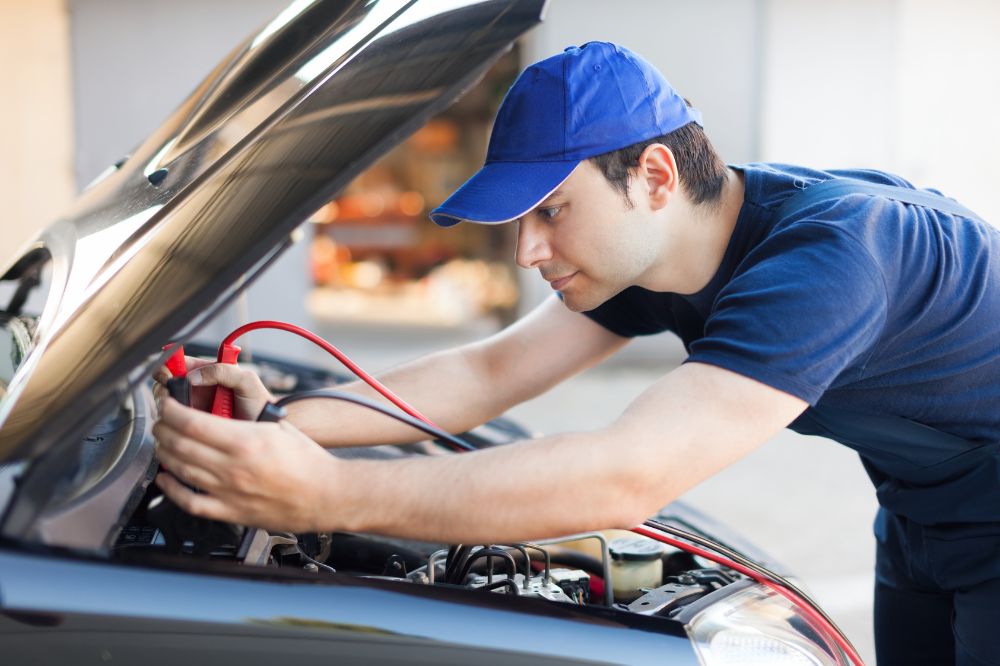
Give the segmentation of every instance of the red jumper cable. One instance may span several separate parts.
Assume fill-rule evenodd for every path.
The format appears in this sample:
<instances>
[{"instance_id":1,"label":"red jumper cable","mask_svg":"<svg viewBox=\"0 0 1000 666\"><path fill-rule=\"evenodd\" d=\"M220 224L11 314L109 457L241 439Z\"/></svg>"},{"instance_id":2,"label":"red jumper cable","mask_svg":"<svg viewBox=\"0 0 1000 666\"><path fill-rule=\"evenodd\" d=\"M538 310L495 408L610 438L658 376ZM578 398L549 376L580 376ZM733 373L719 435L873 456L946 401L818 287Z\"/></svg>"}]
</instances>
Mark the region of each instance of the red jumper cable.
<instances>
[{"instance_id":1,"label":"red jumper cable","mask_svg":"<svg viewBox=\"0 0 1000 666\"><path fill-rule=\"evenodd\" d=\"M262 320L244 325L236 329L225 338L220 345L217 358L218 362L223 363L235 364L240 350L234 343L238 338L251 331L262 329L279 329L296 334L318 345L336 358L353 373L406 413L432 426L440 428L428 418L409 405L375 378L368 374L334 346L316 334L301 327L280 321ZM233 395L232 389L217 387L213 409L213 413L231 418ZM220 404L220 412L216 412L216 404Z\"/></svg>"}]
</instances>

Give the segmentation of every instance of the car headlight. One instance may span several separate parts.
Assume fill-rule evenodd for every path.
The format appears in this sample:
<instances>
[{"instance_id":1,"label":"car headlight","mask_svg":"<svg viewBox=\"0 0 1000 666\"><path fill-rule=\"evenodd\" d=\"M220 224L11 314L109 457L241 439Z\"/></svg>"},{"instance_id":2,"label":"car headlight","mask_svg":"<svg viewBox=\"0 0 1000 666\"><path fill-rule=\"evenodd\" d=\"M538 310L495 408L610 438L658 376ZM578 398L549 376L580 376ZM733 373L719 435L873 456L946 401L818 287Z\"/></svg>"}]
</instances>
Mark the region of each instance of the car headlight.
<instances>
[{"instance_id":1,"label":"car headlight","mask_svg":"<svg viewBox=\"0 0 1000 666\"><path fill-rule=\"evenodd\" d=\"M756 583L712 604L693 617L686 628L701 662L705 666L736 664L743 666L763 665L774 666L844 666L850 663L848 658L826 631L809 620L792 602L773 590Z\"/></svg>"}]
</instances>

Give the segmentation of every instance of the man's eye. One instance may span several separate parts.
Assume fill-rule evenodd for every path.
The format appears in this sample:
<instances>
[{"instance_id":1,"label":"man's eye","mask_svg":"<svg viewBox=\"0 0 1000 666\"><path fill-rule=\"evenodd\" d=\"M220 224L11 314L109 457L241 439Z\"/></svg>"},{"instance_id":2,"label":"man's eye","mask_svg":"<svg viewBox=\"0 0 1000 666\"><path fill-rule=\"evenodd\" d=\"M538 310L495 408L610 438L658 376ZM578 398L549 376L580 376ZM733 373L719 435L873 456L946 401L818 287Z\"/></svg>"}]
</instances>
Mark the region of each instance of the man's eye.
<instances>
[{"instance_id":1,"label":"man's eye","mask_svg":"<svg viewBox=\"0 0 1000 666\"><path fill-rule=\"evenodd\" d=\"M539 215L543 218L549 220L553 219L558 213L562 207L557 206L555 207L539 208L538 211Z\"/></svg>"}]
</instances>

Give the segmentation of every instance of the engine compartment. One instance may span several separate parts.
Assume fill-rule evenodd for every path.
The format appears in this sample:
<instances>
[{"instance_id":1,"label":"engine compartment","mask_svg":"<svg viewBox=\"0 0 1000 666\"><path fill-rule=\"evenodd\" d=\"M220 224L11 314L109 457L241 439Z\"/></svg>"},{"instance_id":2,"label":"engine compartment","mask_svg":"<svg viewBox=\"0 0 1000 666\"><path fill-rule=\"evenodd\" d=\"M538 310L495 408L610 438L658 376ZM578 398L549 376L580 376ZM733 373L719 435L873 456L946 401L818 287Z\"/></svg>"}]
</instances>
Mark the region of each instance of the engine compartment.
<instances>
[{"instance_id":1,"label":"engine compartment","mask_svg":"<svg viewBox=\"0 0 1000 666\"><path fill-rule=\"evenodd\" d=\"M185 569L209 562L300 571L315 576L344 575L418 585L441 586L584 606L610 607L642 615L669 616L704 596L744 578L740 574L628 532L583 534L531 543L481 544L435 544L348 533L292 534L227 524L190 516L165 500L152 482L158 468L151 429L156 409L149 383L142 384L124 398L118 408L99 422L74 451L72 464L62 464L63 476L46 497L31 538L42 544L97 554L110 560L133 563L162 563L165 558L185 561ZM251 364L272 393L279 395L337 384L347 378L326 370L266 357L256 357ZM517 424L501 418L462 435L464 439L483 449L532 435ZM391 458L435 453L440 443L426 442L415 445L335 449L330 454L345 457ZM214 349L189 343L188 353L210 357ZM639 559L628 550L642 549L642 540L657 547ZM634 578L641 567L647 573Z\"/></svg>"},{"instance_id":2,"label":"engine compartment","mask_svg":"<svg viewBox=\"0 0 1000 666\"><path fill-rule=\"evenodd\" d=\"M739 653L767 631L770 650L794 650L817 656L819 663L846 664L845 641L828 619L792 585L724 544L729 543L760 561L768 560L752 545L681 502L674 502L635 530L585 533L527 543L444 544L408 541L357 533L286 533L224 523L188 515L164 497L152 481L158 471L152 427L157 415L147 367L160 361L152 357L134 370L131 390L120 389L119 402L78 441L65 440L36 458L0 465L0 508L3 512L3 539L19 549L57 553L150 573L174 571L231 578L319 584L332 590L365 588L374 595L391 591L399 598L446 599L463 609L488 606L528 622L540 615L643 629L658 635L687 636L699 652ZM260 356L244 360L276 397L337 385L347 379L325 369ZM438 438L413 445L332 449L329 454L344 457L391 458L445 453L451 435L436 430ZM532 437L529 431L502 417L461 435L462 445L480 449ZM187 343L188 355L214 357L215 347ZM11 516L20 528L8 532Z\"/></svg>"},{"instance_id":3,"label":"engine compartment","mask_svg":"<svg viewBox=\"0 0 1000 666\"><path fill-rule=\"evenodd\" d=\"M678 549L662 548L638 564L647 569L652 563L655 570L640 587L628 584L635 578L634 563L624 559L622 554L653 541L633 535L593 532L539 541L502 544L437 544L350 533L317 533L297 534L231 526L171 512L156 516L155 486L150 486L153 500L147 508L140 508L121 532L109 556L128 562L159 560L164 554L194 562L211 560L232 562L247 567L265 567L300 571L317 576L342 575L407 584L457 588L579 606L600 606L647 616L673 617L685 606L713 592L746 578L739 573L719 567ZM166 518L175 522L160 529Z\"/></svg>"},{"instance_id":4,"label":"engine compartment","mask_svg":"<svg viewBox=\"0 0 1000 666\"><path fill-rule=\"evenodd\" d=\"M692 556L676 549L657 553L656 562L663 568L651 581L650 593L639 587L620 590L609 584L616 572L615 545L636 540L631 535L609 540L605 534L594 532L529 543L457 545L448 546L351 533L295 534L252 528L234 534L233 540L226 542L229 532L214 532L206 525L195 527L196 539L185 540L180 550L172 555L230 560L249 566L291 567L318 574L338 572L368 578L403 581L423 585L446 585L566 603L628 606L635 612L667 611L696 590L703 594L738 580L739 576L715 567L705 567ZM139 518L124 529L114 550L131 549L131 560L141 548L170 552L160 530ZM209 553L199 546L197 538L221 539ZM643 598L656 590L671 597L666 603ZM623 566L619 576L627 576ZM685 595L675 593L685 587Z\"/></svg>"}]
</instances>

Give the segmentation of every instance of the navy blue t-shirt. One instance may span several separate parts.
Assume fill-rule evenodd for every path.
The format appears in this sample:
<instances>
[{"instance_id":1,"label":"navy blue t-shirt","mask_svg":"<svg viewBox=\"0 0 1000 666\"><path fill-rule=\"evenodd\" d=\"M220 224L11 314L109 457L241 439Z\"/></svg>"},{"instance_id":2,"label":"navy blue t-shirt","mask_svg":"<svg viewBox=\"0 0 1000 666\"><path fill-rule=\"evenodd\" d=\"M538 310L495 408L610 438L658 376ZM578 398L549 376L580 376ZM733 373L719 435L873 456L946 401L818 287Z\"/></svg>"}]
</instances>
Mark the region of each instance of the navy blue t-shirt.
<instances>
[{"instance_id":1,"label":"navy blue t-shirt","mask_svg":"<svg viewBox=\"0 0 1000 666\"><path fill-rule=\"evenodd\" d=\"M904 179L877 171L820 171L780 164L753 164L737 167L745 176L745 200L719 270L703 290L691 295L653 292L632 286L586 315L615 333L628 337L672 330L683 340L690 360L726 368L817 405L863 413L903 417L968 440L1000 442L1000 232L980 221L866 194L854 194L808 207L786 219L777 219L776 211L787 198L815 182L841 177L912 188Z\"/></svg>"}]
</instances>

